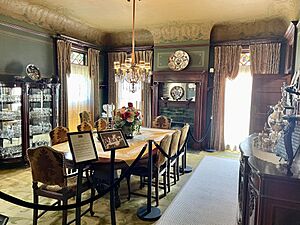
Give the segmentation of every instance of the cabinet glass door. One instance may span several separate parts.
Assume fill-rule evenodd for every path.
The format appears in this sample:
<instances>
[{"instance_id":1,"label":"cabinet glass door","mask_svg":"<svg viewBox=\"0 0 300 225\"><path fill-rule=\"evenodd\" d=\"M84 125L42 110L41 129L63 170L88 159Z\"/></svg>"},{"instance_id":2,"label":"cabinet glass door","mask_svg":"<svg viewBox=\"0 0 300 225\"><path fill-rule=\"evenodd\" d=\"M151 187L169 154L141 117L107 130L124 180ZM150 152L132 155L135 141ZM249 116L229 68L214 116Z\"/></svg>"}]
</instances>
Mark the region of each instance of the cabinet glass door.
<instances>
[{"instance_id":1,"label":"cabinet glass door","mask_svg":"<svg viewBox=\"0 0 300 225\"><path fill-rule=\"evenodd\" d=\"M30 139L30 147L35 147L43 145L49 145L50 141L49 133L52 129L52 96L50 88L29 88L29 117L30 121L29 125Z\"/></svg>"},{"instance_id":2,"label":"cabinet glass door","mask_svg":"<svg viewBox=\"0 0 300 225\"><path fill-rule=\"evenodd\" d=\"M21 95L22 91L21 87L8 87L4 85L0 85L0 161L13 159L22 158L22 145L21 112Z\"/></svg>"}]
</instances>

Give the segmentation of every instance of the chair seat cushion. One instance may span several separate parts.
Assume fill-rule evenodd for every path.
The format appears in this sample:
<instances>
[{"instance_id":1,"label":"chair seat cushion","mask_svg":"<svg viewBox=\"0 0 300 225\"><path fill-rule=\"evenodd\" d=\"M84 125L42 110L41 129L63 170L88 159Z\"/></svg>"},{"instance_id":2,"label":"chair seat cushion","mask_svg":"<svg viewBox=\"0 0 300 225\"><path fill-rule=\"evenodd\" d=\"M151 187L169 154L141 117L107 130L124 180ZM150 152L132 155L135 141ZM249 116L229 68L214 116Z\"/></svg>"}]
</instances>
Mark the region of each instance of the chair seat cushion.
<instances>
[{"instance_id":1,"label":"chair seat cushion","mask_svg":"<svg viewBox=\"0 0 300 225\"><path fill-rule=\"evenodd\" d=\"M67 191L74 192L76 192L77 184L77 176L73 176L68 178L67 179L67 188L66 186ZM42 184L39 189L41 190L45 190L55 192L61 193L63 189L64 188L58 185L50 185ZM82 179L82 184L83 186L87 185L87 179L85 178Z\"/></svg>"}]
</instances>

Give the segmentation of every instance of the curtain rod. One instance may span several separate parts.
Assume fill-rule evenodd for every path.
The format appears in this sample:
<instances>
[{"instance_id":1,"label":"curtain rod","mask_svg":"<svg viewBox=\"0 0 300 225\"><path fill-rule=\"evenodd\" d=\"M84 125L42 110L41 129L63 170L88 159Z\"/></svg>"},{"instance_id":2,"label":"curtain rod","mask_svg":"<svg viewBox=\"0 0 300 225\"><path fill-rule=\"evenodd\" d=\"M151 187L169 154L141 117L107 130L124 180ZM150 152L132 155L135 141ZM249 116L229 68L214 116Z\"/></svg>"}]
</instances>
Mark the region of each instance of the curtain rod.
<instances>
[{"instance_id":1,"label":"curtain rod","mask_svg":"<svg viewBox=\"0 0 300 225\"><path fill-rule=\"evenodd\" d=\"M284 42L286 40L282 37L278 38L262 39L242 40L224 41L216 42L213 41L211 42L211 46L231 45L242 45L247 46L245 45L259 44L276 43L280 42Z\"/></svg>"},{"instance_id":2,"label":"curtain rod","mask_svg":"<svg viewBox=\"0 0 300 225\"><path fill-rule=\"evenodd\" d=\"M68 36L60 34L56 34L56 35L52 37L59 40L65 40L71 42L71 43L83 48L91 48L99 50L103 50L97 46L97 45L87 42L81 40Z\"/></svg>"}]
</instances>

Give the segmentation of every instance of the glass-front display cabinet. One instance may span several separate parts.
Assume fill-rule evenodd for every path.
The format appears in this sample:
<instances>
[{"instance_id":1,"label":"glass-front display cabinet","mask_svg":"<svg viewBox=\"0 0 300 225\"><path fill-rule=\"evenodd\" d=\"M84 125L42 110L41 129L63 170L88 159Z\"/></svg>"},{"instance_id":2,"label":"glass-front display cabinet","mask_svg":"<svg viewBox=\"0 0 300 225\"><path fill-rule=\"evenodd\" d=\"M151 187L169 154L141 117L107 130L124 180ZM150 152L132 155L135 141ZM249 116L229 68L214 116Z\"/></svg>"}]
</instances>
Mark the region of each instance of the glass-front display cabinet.
<instances>
[{"instance_id":1,"label":"glass-front display cabinet","mask_svg":"<svg viewBox=\"0 0 300 225\"><path fill-rule=\"evenodd\" d=\"M22 159L22 116L21 118L22 112L22 86L18 85L9 84L5 84L1 83L0 86L0 159L1 161L5 160L9 160L13 161Z\"/></svg>"},{"instance_id":2,"label":"glass-front display cabinet","mask_svg":"<svg viewBox=\"0 0 300 225\"><path fill-rule=\"evenodd\" d=\"M53 125L53 99L52 90L51 86L42 86L38 87L29 87L28 93L29 101L29 132L30 142L29 140L30 147L35 147L43 145L49 145L50 141L49 133L52 129Z\"/></svg>"},{"instance_id":3,"label":"glass-front display cabinet","mask_svg":"<svg viewBox=\"0 0 300 225\"><path fill-rule=\"evenodd\" d=\"M49 145L50 141L49 133L53 127L57 126L57 102L58 85L56 84L39 82L0 82L0 164L17 163L26 162L26 149L30 147L36 147L42 145Z\"/></svg>"}]
</instances>

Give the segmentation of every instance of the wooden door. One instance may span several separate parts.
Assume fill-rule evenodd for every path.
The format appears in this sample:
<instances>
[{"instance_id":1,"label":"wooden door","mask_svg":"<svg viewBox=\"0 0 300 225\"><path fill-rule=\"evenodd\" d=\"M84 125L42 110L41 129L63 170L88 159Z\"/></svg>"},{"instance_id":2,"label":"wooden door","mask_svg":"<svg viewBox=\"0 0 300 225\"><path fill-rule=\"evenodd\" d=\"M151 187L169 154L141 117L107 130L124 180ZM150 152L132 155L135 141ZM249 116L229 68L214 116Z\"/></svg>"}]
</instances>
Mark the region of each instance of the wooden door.
<instances>
[{"instance_id":1,"label":"wooden door","mask_svg":"<svg viewBox=\"0 0 300 225\"><path fill-rule=\"evenodd\" d=\"M268 112L270 112L270 106L274 106L281 98L281 89L283 82L290 83L291 77L290 75L281 75L278 74L274 75L253 75L252 96L251 105L250 128L250 134L256 132L261 132L264 126L267 121Z\"/></svg>"}]
</instances>

